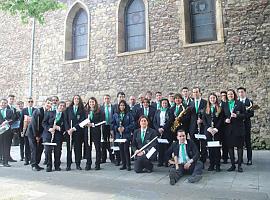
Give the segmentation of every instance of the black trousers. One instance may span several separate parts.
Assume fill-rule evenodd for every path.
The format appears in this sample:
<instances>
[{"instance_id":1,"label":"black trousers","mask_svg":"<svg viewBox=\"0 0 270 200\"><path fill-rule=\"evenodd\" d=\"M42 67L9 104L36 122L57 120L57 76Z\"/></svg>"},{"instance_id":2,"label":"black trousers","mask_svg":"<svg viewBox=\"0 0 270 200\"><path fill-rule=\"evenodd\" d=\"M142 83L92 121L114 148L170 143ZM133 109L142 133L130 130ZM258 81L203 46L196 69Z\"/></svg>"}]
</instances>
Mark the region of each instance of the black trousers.
<instances>
[{"instance_id":1,"label":"black trousers","mask_svg":"<svg viewBox=\"0 0 270 200\"><path fill-rule=\"evenodd\" d=\"M45 148L45 153L47 157L47 168L52 168L52 153L54 153L54 166L56 169L60 167L61 161L60 161L62 150L62 142L56 142L57 144L57 146L52 146L46 145Z\"/></svg>"},{"instance_id":2,"label":"black trousers","mask_svg":"<svg viewBox=\"0 0 270 200\"><path fill-rule=\"evenodd\" d=\"M157 149L158 151L158 164L159 164L163 165L165 161L165 154L168 149L170 145L171 144L168 144L158 143Z\"/></svg>"},{"instance_id":3,"label":"black trousers","mask_svg":"<svg viewBox=\"0 0 270 200\"><path fill-rule=\"evenodd\" d=\"M9 140L10 134L10 130L7 130L7 131L0 135L0 146L3 160L3 164L8 164L8 162L10 155Z\"/></svg>"},{"instance_id":4,"label":"black trousers","mask_svg":"<svg viewBox=\"0 0 270 200\"><path fill-rule=\"evenodd\" d=\"M31 152L29 142L28 136L24 136L24 140L25 148L24 153L25 151L25 161L28 162L31 160Z\"/></svg>"},{"instance_id":5,"label":"black trousers","mask_svg":"<svg viewBox=\"0 0 270 200\"><path fill-rule=\"evenodd\" d=\"M31 137L28 137L29 141L29 143L31 154L31 159L30 163L33 167L39 164L41 159L42 154L44 147L41 140L39 141L41 142L37 143L36 139Z\"/></svg>"},{"instance_id":6,"label":"black trousers","mask_svg":"<svg viewBox=\"0 0 270 200\"><path fill-rule=\"evenodd\" d=\"M101 159L101 142L100 138L96 138L91 135L90 146L88 143L88 136L85 137L85 144L84 142L86 149L85 147L86 151L86 157L87 161L86 165L87 165L91 166L92 162L92 144L93 142L95 147L96 153L96 160L95 165L98 166L100 165Z\"/></svg>"},{"instance_id":7,"label":"black trousers","mask_svg":"<svg viewBox=\"0 0 270 200\"><path fill-rule=\"evenodd\" d=\"M180 164L179 165L179 169L176 170L175 168L171 168L169 173L169 177L175 178L176 182L185 174L191 174L192 176L201 175L202 175L203 169L203 163L201 161L197 161L197 162L191 164L190 168L188 170L184 169L184 165Z\"/></svg>"},{"instance_id":8,"label":"black trousers","mask_svg":"<svg viewBox=\"0 0 270 200\"><path fill-rule=\"evenodd\" d=\"M79 131L75 131L77 132L73 132L72 137L72 145L74 145L75 161L76 165L79 166L81 162L82 158L82 149L83 135L84 134ZM72 156L72 146L70 146L70 138L68 134L66 134L67 148L67 167L69 167L71 166Z\"/></svg>"},{"instance_id":9,"label":"black trousers","mask_svg":"<svg viewBox=\"0 0 270 200\"><path fill-rule=\"evenodd\" d=\"M12 141L14 136L15 130L16 129L11 129L9 133L8 140L9 153L11 151ZM10 154L9 157L10 158L11 158Z\"/></svg>"},{"instance_id":10,"label":"black trousers","mask_svg":"<svg viewBox=\"0 0 270 200\"><path fill-rule=\"evenodd\" d=\"M19 138L20 152L20 156L23 161L24 158L24 150L25 146L24 137L21 136L21 133L19 133Z\"/></svg>"},{"instance_id":11,"label":"black trousers","mask_svg":"<svg viewBox=\"0 0 270 200\"><path fill-rule=\"evenodd\" d=\"M200 153L200 160L204 163L205 163L208 156L207 149L207 141L203 139L197 139L195 138L195 134L191 134L191 139L193 140L197 147Z\"/></svg>"},{"instance_id":12,"label":"black trousers","mask_svg":"<svg viewBox=\"0 0 270 200\"><path fill-rule=\"evenodd\" d=\"M237 162L238 166L241 166L243 159L243 148L241 147L237 147L238 163ZM229 154L232 166L235 166L236 162L235 164L235 158L234 149L235 148L231 147L229 149Z\"/></svg>"},{"instance_id":13,"label":"black trousers","mask_svg":"<svg viewBox=\"0 0 270 200\"><path fill-rule=\"evenodd\" d=\"M153 169L153 165L151 161L148 159L147 158L144 154L143 156L137 157L135 158L134 163L134 170L136 173L140 173L143 172L143 169L151 170Z\"/></svg>"},{"instance_id":14,"label":"black trousers","mask_svg":"<svg viewBox=\"0 0 270 200\"><path fill-rule=\"evenodd\" d=\"M209 150L209 154L210 166L220 166L221 154L220 147L209 147L208 150ZM214 141L218 141L220 140L220 136L219 133L217 133L213 136L211 133L207 132L207 141L213 141L213 137L214 137Z\"/></svg>"},{"instance_id":15,"label":"black trousers","mask_svg":"<svg viewBox=\"0 0 270 200\"><path fill-rule=\"evenodd\" d=\"M114 159L112 153L112 151L110 145L110 125L106 125L104 126L103 127L103 140L104 140L101 144L101 158L103 162L105 162L107 158L107 150L109 153L109 157L112 162Z\"/></svg>"},{"instance_id":16,"label":"black trousers","mask_svg":"<svg viewBox=\"0 0 270 200\"><path fill-rule=\"evenodd\" d=\"M247 158L248 160L252 160L252 153L251 138L251 127L249 126L245 126L245 144L247 151Z\"/></svg>"},{"instance_id":17,"label":"black trousers","mask_svg":"<svg viewBox=\"0 0 270 200\"><path fill-rule=\"evenodd\" d=\"M128 139L125 143L121 143L119 144L120 150L120 154L122 162L123 167L124 166L126 166L130 167L131 163L130 154L129 147L129 143L130 143Z\"/></svg>"}]
</instances>

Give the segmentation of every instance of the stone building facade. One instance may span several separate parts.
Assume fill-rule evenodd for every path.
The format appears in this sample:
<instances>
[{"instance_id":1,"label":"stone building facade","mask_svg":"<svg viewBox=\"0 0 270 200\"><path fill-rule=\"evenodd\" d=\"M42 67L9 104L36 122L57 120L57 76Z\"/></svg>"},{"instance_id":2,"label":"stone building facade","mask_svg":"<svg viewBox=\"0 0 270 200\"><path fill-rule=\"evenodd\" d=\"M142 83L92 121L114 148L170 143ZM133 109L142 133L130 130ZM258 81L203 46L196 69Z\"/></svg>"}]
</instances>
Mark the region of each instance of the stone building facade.
<instances>
[{"instance_id":1,"label":"stone building facade","mask_svg":"<svg viewBox=\"0 0 270 200\"><path fill-rule=\"evenodd\" d=\"M211 42L191 43L189 38L190 24L187 6L190 0L144 0L146 17L146 49L133 52L123 52L123 18L122 14L127 4L127 0L89 0L73 1L64 1L67 5L66 9L51 13L46 16L46 25L36 25L33 76L33 98L40 103L46 96L57 95L62 99L67 99L76 94L80 94L85 99L91 96L95 96L101 99L102 95L108 93L114 98L118 90L125 91L127 96L132 94L137 95L147 90L160 91L164 93L180 91L183 86L190 87L201 86L204 98L211 92L241 86L248 88L248 95L260 108L253 119L253 145L258 148L270 148L270 56L270 2L266 0L214 0L217 39ZM2 86L0 92L4 97L10 93L16 94L17 98L24 100L28 94L29 82L29 66L31 43L31 24L22 25L19 18L9 16L4 13L0 13L1 20L0 27L0 65L1 69L0 80ZM89 21L88 53L86 58L78 60L69 59L67 55L69 48L71 23L72 17L78 8L86 9Z\"/></svg>"}]
</instances>

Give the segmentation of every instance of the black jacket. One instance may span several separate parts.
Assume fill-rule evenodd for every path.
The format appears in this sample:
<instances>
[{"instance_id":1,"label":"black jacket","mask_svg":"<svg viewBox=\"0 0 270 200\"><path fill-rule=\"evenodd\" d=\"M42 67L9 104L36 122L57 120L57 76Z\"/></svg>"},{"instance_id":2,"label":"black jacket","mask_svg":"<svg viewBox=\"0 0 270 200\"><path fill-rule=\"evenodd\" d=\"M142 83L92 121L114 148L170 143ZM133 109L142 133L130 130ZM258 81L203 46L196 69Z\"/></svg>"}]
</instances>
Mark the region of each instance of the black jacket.
<instances>
[{"instance_id":1,"label":"black jacket","mask_svg":"<svg viewBox=\"0 0 270 200\"><path fill-rule=\"evenodd\" d=\"M197 133L198 133L198 128L197 121L198 117L201 118L202 118L202 114L207 104L207 101L203 99L201 99L198 110L197 114L196 112L195 105L195 99L192 103L191 101L191 113L190 122L189 131L191 135L193 135ZM204 129L203 124L201 124L200 131L201 135L202 134L204 133Z\"/></svg>"}]
</instances>

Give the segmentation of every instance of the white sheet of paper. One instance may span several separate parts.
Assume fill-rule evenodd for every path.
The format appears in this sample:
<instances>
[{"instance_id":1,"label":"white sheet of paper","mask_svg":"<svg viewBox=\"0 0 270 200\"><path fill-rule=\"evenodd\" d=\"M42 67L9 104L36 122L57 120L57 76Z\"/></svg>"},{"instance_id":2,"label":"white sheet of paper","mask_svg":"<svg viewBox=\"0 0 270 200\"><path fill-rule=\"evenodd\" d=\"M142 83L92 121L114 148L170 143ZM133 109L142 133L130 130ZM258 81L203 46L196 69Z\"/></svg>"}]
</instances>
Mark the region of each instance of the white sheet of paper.
<instances>
[{"instance_id":1,"label":"white sheet of paper","mask_svg":"<svg viewBox=\"0 0 270 200\"><path fill-rule=\"evenodd\" d=\"M106 123L106 121L103 121L101 122L93 125L95 126L99 126Z\"/></svg>"},{"instance_id":2,"label":"white sheet of paper","mask_svg":"<svg viewBox=\"0 0 270 200\"><path fill-rule=\"evenodd\" d=\"M114 151L119 151L121 149L117 146L113 146L110 148Z\"/></svg>"},{"instance_id":3,"label":"white sheet of paper","mask_svg":"<svg viewBox=\"0 0 270 200\"><path fill-rule=\"evenodd\" d=\"M57 146L57 143L53 143L45 142L41 144L44 144L42 145L53 146Z\"/></svg>"},{"instance_id":4,"label":"white sheet of paper","mask_svg":"<svg viewBox=\"0 0 270 200\"><path fill-rule=\"evenodd\" d=\"M219 141L208 141L207 144L208 147L221 147L221 145Z\"/></svg>"},{"instance_id":5,"label":"white sheet of paper","mask_svg":"<svg viewBox=\"0 0 270 200\"><path fill-rule=\"evenodd\" d=\"M128 139L117 139L113 142L125 143L127 140Z\"/></svg>"},{"instance_id":6,"label":"white sheet of paper","mask_svg":"<svg viewBox=\"0 0 270 200\"><path fill-rule=\"evenodd\" d=\"M86 119L79 124L80 127L82 128L88 124L89 122L90 124L90 121L88 117L87 119Z\"/></svg>"},{"instance_id":7,"label":"white sheet of paper","mask_svg":"<svg viewBox=\"0 0 270 200\"><path fill-rule=\"evenodd\" d=\"M196 139L202 139L206 140L206 136L202 134L196 134L194 135Z\"/></svg>"},{"instance_id":8,"label":"white sheet of paper","mask_svg":"<svg viewBox=\"0 0 270 200\"><path fill-rule=\"evenodd\" d=\"M148 153L146 155L147 159L150 159L152 155L156 152L156 150L153 146Z\"/></svg>"},{"instance_id":9,"label":"white sheet of paper","mask_svg":"<svg viewBox=\"0 0 270 200\"><path fill-rule=\"evenodd\" d=\"M169 143L167 139L162 139L158 138L157 141L158 139L158 143L168 144Z\"/></svg>"}]
</instances>

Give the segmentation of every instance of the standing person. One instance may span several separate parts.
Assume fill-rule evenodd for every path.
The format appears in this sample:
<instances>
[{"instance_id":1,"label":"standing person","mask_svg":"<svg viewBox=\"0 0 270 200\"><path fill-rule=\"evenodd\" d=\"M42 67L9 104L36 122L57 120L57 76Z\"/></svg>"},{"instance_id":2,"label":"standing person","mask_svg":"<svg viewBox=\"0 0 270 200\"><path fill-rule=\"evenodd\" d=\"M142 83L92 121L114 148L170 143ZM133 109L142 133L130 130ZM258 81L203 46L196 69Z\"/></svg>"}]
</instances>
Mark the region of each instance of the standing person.
<instances>
[{"instance_id":1,"label":"standing person","mask_svg":"<svg viewBox=\"0 0 270 200\"><path fill-rule=\"evenodd\" d=\"M67 131L66 137L67 145L67 166L66 171L70 171L71 169L72 155L72 144L74 144L75 161L77 170L82 170L81 166L80 166L82 158L82 144L84 136L84 128L81 128L79 125L82 121L86 119L86 116L82 99L79 95L74 95L72 101L70 105L66 110L65 126L65 130ZM72 141L69 140L72 139ZM71 146L70 144L71 141Z\"/></svg>"},{"instance_id":2,"label":"standing person","mask_svg":"<svg viewBox=\"0 0 270 200\"><path fill-rule=\"evenodd\" d=\"M117 93L117 103L113 105L114 113L118 112L118 107L119 103L121 100L125 100L125 93L121 91ZM128 108L129 110L129 105Z\"/></svg>"},{"instance_id":3,"label":"standing person","mask_svg":"<svg viewBox=\"0 0 270 200\"><path fill-rule=\"evenodd\" d=\"M248 98L247 97L246 92L246 88L242 87L240 87L236 90L238 91L239 99L245 106L246 108L246 115L244 123L245 125L245 143L247 150L247 165L252 165L252 154L251 137L251 120L250 118L254 116L254 110L252 110L253 102L253 101Z\"/></svg>"},{"instance_id":4,"label":"standing person","mask_svg":"<svg viewBox=\"0 0 270 200\"><path fill-rule=\"evenodd\" d=\"M228 147L226 143L225 134L225 121L223 120L221 124L220 130L219 130L221 138L222 146L222 156L221 156L223 160L223 163L226 164L227 164L229 156L228 153ZM227 101L227 91L224 90L220 92L220 106L222 109L223 111L224 106Z\"/></svg>"},{"instance_id":5,"label":"standing person","mask_svg":"<svg viewBox=\"0 0 270 200\"><path fill-rule=\"evenodd\" d=\"M140 103L138 103L134 106L136 117L138 113L138 112L142 107L143 109L143 102L145 98L143 95L144 94L139 94L138 98L139 102Z\"/></svg>"},{"instance_id":6,"label":"standing person","mask_svg":"<svg viewBox=\"0 0 270 200\"><path fill-rule=\"evenodd\" d=\"M43 139L42 141L43 131L44 129L42 124L43 120L50 110L51 109L51 105L52 103L50 97L45 100L44 106L35 110L33 113L31 121L27 130L27 132L29 143L31 154L31 161L30 163L33 171L39 171L43 169L45 169L39 166L39 165L44 147L42 144ZM44 156L47 158L47 155Z\"/></svg>"},{"instance_id":7,"label":"standing person","mask_svg":"<svg viewBox=\"0 0 270 200\"><path fill-rule=\"evenodd\" d=\"M59 100L58 96L54 96L50 99L52 100L52 105L51 109L52 111L57 110L58 106Z\"/></svg>"},{"instance_id":8,"label":"standing person","mask_svg":"<svg viewBox=\"0 0 270 200\"><path fill-rule=\"evenodd\" d=\"M162 98L162 93L158 91L157 93L156 91L155 97L156 95L156 99L155 102L150 105L156 110L159 110L161 107L161 102L160 102Z\"/></svg>"},{"instance_id":9,"label":"standing person","mask_svg":"<svg viewBox=\"0 0 270 200\"><path fill-rule=\"evenodd\" d=\"M149 100L150 102L150 106L153 106L154 102L152 100L152 92L151 91L147 91L145 95L145 98Z\"/></svg>"},{"instance_id":10,"label":"standing person","mask_svg":"<svg viewBox=\"0 0 270 200\"><path fill-rule=\"evenodd\" d=\"M195 138L195 134L204 134L204 130L202 118L202 114L204 109L205 109L207 102L206 100L202 99L201 94L200 88L198 87L194 87L192 91L193 92L193 96L194 100L191 104L190 102L191 108L190 129L190 136L197 146L200 153L200 160L204 163L205 163L207 156L206 140L202 139L197 139Z\"/></svg>"},{"instance_id":11,"label":"standing person","mask_svg":"<svg viewBox=\"0 0 270 200\"><path fill-rule=\"evenodd\" d=\"M32 98L31 96L27 101L28 103L27 107L22 110L22 113L20 121L20 133L21 131L24 138L25 149L24 154L25 152L25 161L24 165L29 165L29 163L31 159L31 153L30 148L29 141L27 133L27 131L29 124L30 124L33 113L34 112L36 108L33 107L34 101Z\"/></svg>"},{"instance_id":12,"label":"standing person","mask_svg":"<svg viewBox=\"0 0 270 200\"><path fill-rule=\"evenodd\" d=\"M170 105L170 107L173 107L175 105L175 101L174 94L175 93L171 92L168 94L168 98Z\"/></svg>"},{"instance_id":13,"label":"standing person","mask_svg":"<svg viewBox=\"0 0 270 200\"><path fill-rule=\"evenodd\" d=\"M3 166L6 167L10 167L10 165L8 163L10 155L9 141L11 132L10 126L12 123L13 118L13 114L12 110L7 108L7 103L9 102L5 99L1 99L0 102L0 108L1 106L0 115L0 124L1 128L6 127L6 129L0 136L0 148L3 159Z\"/></svg>"},{"instance_id":14,"label":"standing person","mask_svg":"<svg viewBox=\"0 0 270 200\"><path fill-rule=\"evenodd\" d=\"M62 102L58 102L58 106L56 110L51 111L46 114L43 121L44 132L42 136L44 142L51 143L56 143L56 146L45 145L45 152L47 159L47 163L46 172L51 172L53 164L52 163L52 151L54 154L54 163L55 171L61 171L60 164L61 164L60 157L61 159L61 154L63 137L63 133L65 129L64 125L65 119L65 117L63 113L65 109L65 105L66 105L64 101L60 101Z\"/></svg>"},{"instance_id":15,"label":"standing person","mask_svg":"<svg viewBox=\"0 0 270 200\"><path fill-rule=\"evenodd\" d=\"M127 103L123 100L122 99L119 103L118 108L118 112L116 112L113 116L113 126L115 134L115 139L126 139L126 141L119 144L120 148L120 154L122 162L122 167L119 169L122 170L126 169L130 172L131 168L129 145L131 140L131 134L134 129L135 125L133 116L128 110Z\"/></svg>"},{"instance_id":16,"label":"standing person","mask_svg":"<svg viewBox=\"0 0 270 200\"><path fill-rule=\"evenodd\" d=\"M221 136L219 131L221 126L222 121L224 120L222 116L221 109L219 105L217 96L215 93L211 93L208 98L207 105L202 117L204 126L204 132L207 138L207 141L219 141L221 140ZM221 156L220 147L209 147L209 153L210 165L208 169L208 171L213 171L214 169L218 172L220 172L220 162Z\"/></svg>"},{"instance_id":17,"label":"standing person","mask_svg":"<svg viewBox=\"0 0 270 200\"><path fill-rule=\"evenodd\" d=\"M189 90L188 87L183 87L182 90L183 104L186 106L184 107L190 106L193 100L191 99L193 98L190 98Z\"/></svg>"},{"instance_id":18,"label":"standing person","mask_svg":"<svg viewBox=\"0 0 270 200\"><path fill-rule=\"evenodd\" d=\"M246 110L244 104L240 101L237 100L237 96L235 91L233 89L229 89L227 92L227 96L228 100L229 101L224 104L225 124L226 122L225 129L225 133L226 141L228 146L231 163L231 167L227 170L230 171L234 171L236 168L235 164L234 147L237 147L238 161L238 172L243 172L242 165L241 167L243 156L243 151L245 132L245 127L244 122L246 115Z\"/></svg>"},{"instance_id":19,"label":"standing person","mask_svg":"<svg viewBox=\"0 0 270 200\"><path fill-rule=\"evenodd\" d=\"M153 123L155 114L155 110L154 108L150 106L150 101L148 99L144 99L143 102L143 107L138 110L136 118L135 117L136 128L137 128L141 127L139 125L139 118L143 116L146 116L148 119L148 127L153 128L154 130L154 126Z\"/></svg>"},{"instance_id":20,"label":"standing person","mask_svg":"<svg viewBox=\"0 0 270 200\"><path fill-rule=\"evenodd\" d=\"M109 157L111 162L114 162L114 156L112 153L112 151L110 145L110 138L113 137L113 129L112 124L114 112L113 107L112 109L111 99L110 95L106 94L103 98L103 104L100 109L101 109L101 111L105 117L106 124L103 127L103 137L104 141L101 145L101 163L106 163L107 155L107 150L109 153Z\"/></svg>"},{"instance_id":21,"label":"standing person","mask_svg":"<svg viewBox=\"0 0 270 200\"><path fill-rule=\"evenodd\" d=\"M156 131L158 132L160 138L168 140L169 144L164 143L159 143L158 146L158 166L160 167L164 165L164 161L167 168L168 164L169 163L165 162L165 153L167 150L170 144L172 143L173 139L171 131L171 127L173 122L173 115L170 111L170 105L168 99L163 98L163 99L160 100L161 107L160 109L156 111L154 118L154 124L153 122Z\"/></svg>"},{"instance_id":22,"label":"standing person","mask_svg":"<svg viewBox=\"0 0 270 200\"><path fill-rule=\"evenodd\" d=\"M140 128L135 130L134 133L133 141L132 142L132 146L136 155L134 165L134 170L136 173L140 173L144 171L151 173L153 169L153 165L151 161L155 156L154 157L155 153L149 158L146 157L146 155L150 150L152 147L156 148L157 142L156 140L154 141L150 144L145 149L141 150L140 149L151 141L157 136L157 132L153 129L148 126L148 118L145 116L141 116L139 119Z\"/></svg>"},{"instance_id":23,"label":"standing person","mask_svg":"<svg viewBox=\"0 0 270 200\"><path fill-rule=\"evenodd\" d=\"M20 148L20 157L21 157L20 161L23 161L24 159L24 145L25 147L24 141L24 137L21 133L20 128L16 131L18 131L19 142ZM18 101L17 104L17 114L19 118L19 121L22 117L22 111L24 107L24 102L20 101ZM21 124L20 125L21 127Z\"/></svg>"},{"instance_id":24,"label":"standing person","mask_svg":"<svg viewBox=\"0 0 270 200\"><path fill-rule=\"evenodd\" d=\"M86 146L86 155L87 161L85 169L87 171L91 169L92 159L92 142L94 143L96 154L95 170L100 170L101 156L101 138L101 134L104 134L101 131L103 125L99 126L95 126L93 125L101 122L104 121L105 117L104 118L104 113L102 113L98 105L98 103L95 97L91 97L86 105L86 109L87 117L89 118L90 122L87 126L88 126L86 130L85 129L84 139L84 143Z\"/></svg>"},{"instance_id":25,"label":"standing person","mask_svg":"<svg viewBox=\"0 0 270 200\"><path fill-rule=\"evenodd\" d=\"M136 113L136 106L135 108L136 104L136 97L134 96L130 96L129 101L129 106L131 113L132 111L133 117Z\"/></svg>"},{"instance_id":26,"label":"standing person","mask_svg":"<svg viewBox=\"0 0 270 200\"><path fill-rule=\"evenodd\" d=\"M19 116L18 116L15 104L15 96L11 94L9 95L8 96L8 103L7 108L12 110L13 114L13 122L17 121L18 119L19 121ZM9 144L8 142L9 147L9 151L10 153L13 138L15 134L16 130L11 127L11 131L8 133L10 133L9 138ZM12 158L10 154L9 158L9 162L18 162Z\"/></svg>"}]
</instances>

